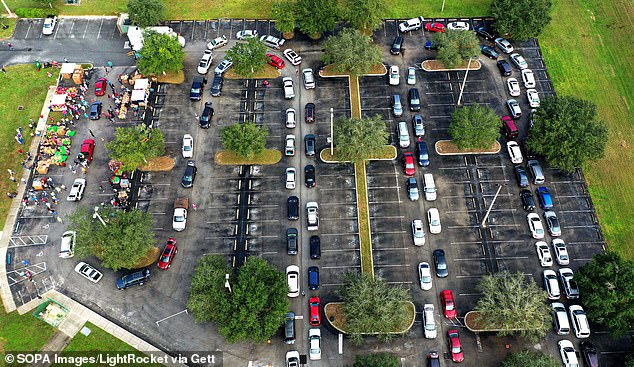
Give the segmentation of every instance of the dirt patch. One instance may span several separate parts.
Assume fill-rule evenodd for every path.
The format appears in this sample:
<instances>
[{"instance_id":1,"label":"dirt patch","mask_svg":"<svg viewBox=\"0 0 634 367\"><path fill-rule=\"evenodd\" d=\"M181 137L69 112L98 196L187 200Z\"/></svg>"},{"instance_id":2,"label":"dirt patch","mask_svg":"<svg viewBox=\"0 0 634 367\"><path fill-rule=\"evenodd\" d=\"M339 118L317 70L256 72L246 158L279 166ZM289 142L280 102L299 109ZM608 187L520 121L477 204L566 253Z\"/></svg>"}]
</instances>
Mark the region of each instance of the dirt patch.
<instances>
[{"instance_id":1,"label":"dirt patch","mask_svg":"<svg viewBox=\"0 0 634 367\"><path fill-rule=\"evenodd\" d=\"M150 159L146 165L138 167L141 171L157 172L168 171L172 170L175 164L174 158L166 156L157 157Z\"/></svg>"},{"instance_id":2,"label":"dirt patch","mask_svg":"<svg viewBox=\"0 0 634 367\"><path fill-rule=\"evenodd\" d=\"M232 69L229 70L223 75L228 79L273 79L281 77L281 72L272 66L267 64L261 71L254 73L251 77L247 77L239 75Z\"/></svg>"},{"instance_id":3,"label":"dirt patch","mask_svg":"<svg viewBox=\"0 0 634 367\"><path fill-rule=\"evenodd\" d=\"M441 140L436 142L435 146L436 152L440 155L450 155L473 154L496 154L500 151L501 147L500 143L496 140L490 149L468 149L462 150L457 147L451 140Z\"/></svg>"},{"instance_id":4,"label":"dirt patch","mask_svg":"<svg viewBox=\"0 0 634 367\"><path fill-rule=\"evenodd\" d=\"M238 155L234 152L230 151L221 151L216 154L215 158L215 162L220 165L239 165L250 164L269 165L278 163L281 160L282 156L281 152L277 150L266 149L260 154L254 156L250 158L245 158Z\"/></svg>"},{"instance_id":5,"label":"dirt patch","mask_svg":"<svg viewBox=\"0 0 634 367\"><path fill-rule=\"evenodd\" d=\"M162 83L173 84L180 84L184 82L185 81L185 77L184 72L183 70L177 72L164 74L157 77L158 82Z\"/></svg>"},{"instance_id":6,"label":"dirt patch","mask_svg":"<svg viewBox=\"0 0 634 367\"><path fill-rule=\"evenodd\" d=\"M337 65L331 64L326 66L319 70L319 75L323 77L349 77L349 74L335 71L334 69ZM361 75L384 75L388 72L384 64L378 64L370 67L370 69L367 73Z\"/></svg>"},{"instance_id":7,"label":"dirt patch","mask_svg":"<svg viewBox=\"0 0 634 367\"><path fill-rule=\"evenodd\" d=\"M395 147L390 145L385 145L381 151L368 156L363 159L370 160L394 160L397 156L397 152ZM341 161L337 156L337 149L335 148L332 155L330 153L330 148L325 148L320 152L320 156L323 161L329 163L346 163L346 161Z\"/></svg>"},{"instance_id":8,"label":"dirt patch","mask_svg":"<svg viewBox=\"0 0 634 367\"><path fill-rule=\"evenodd\" d=\"M468 61L458 65L453 68L448 68L439 60L426 60L422 62L421 66L423 70L431 72L437 71L460 70L467 70ZM481 63L477 60L472 60L468 70L479 70L481 67Z\"/></svg>"},{"instance_id":9,"label":"dirt patch","mask_svg":"<svg viewBox=\"0 0 634 367\"><path fill-rule=\"evenodd\" d=\"M149 250L145 257L138 261L133 267L133 269L143 268L151 265L158 260L159 257L161 252L161 249L157 247L153 247L153 248Z\"/></svg>"}]
</instances>

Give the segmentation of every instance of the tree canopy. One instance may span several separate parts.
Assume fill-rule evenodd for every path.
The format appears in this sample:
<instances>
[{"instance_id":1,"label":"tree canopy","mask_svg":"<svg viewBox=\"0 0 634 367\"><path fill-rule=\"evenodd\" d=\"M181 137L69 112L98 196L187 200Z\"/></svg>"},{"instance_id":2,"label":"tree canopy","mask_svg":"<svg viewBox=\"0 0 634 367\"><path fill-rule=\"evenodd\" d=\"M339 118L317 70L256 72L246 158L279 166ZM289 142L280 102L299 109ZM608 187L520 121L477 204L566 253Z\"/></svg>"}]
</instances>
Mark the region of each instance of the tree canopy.
<instances>
[{"instance_id":1,"label":"tree canopy","mask_svg":"<svg viewBox=\"0 0 634 367\"><path fill-rule=\"evenodd\" d=\"M346 329L350 334L352 339L357 342L362 340L363 334L379 332L387 339L392 335L386 334L399 328L411 320L408 314L404 309L403 302L411 301L408 290L400 286L392 286L379 279L375 279L371 276L365 273L348 272L343 275L342 283L338 292L344 304L344 314L346 321Z\"/></svg>"},{"instance_id":2,"label":"tree canopy","mask_svg":"<svg viewBox=\"0 0 634 367\"><path fill-rule=\"evenodd\" d=\"M164 5L162 0L129 0L127 6L127 11L129 15L131 23L140 27L157 26L164 18Z\"/></svg>"},{"instance_id":3,"label":"tree canopy","mask_svg":"<svg viewBox=\"0 0 634 367\"><path fill-rule=\"evenodd\" d=\"M255 73L263 69L267 63L266 53L267 49L263 42L255 38L245 40L245 42L237 42L232 48L227 51L226 56L233 61L233 69L236 74L245 77L250 77Z\"/></svg>"},{"instance_id":4,"label":"tree canopy","mask_svg":"<svg viewBox=\"0 0 634 367\"><path fill-rule=\"evenodd\" d=\"M382 353L377 353L365 355L355 355L355 361L352 367L398 367L401 365L399 357L393 354L384 352Z\"/></svg>"},{"instance_id":5,"label":"tree canopy","mask_svg":"<svg viewBox=\"0 0 634 367\"><path fill-rule=\"evenodd\" d=\"M387 9L386 2L385 0L345 0L345 1L342 11L342 17L349 23L351 27L361 31L366 30L372 30L376 29L383 24L383 19Z\"/></svg>"},{"instance_id":6,"label":"tree canopy","mask_svg":"<svg viewBox=\"0 0 634 367\"><path fill-rule=\"evenodd\" d=\"M563 96L559 97L547 97L541 101L541 106L533 115L534 126L529 131L528 147L537 154L543 155L548 163L553 167L570 172L590 161L598 160L603 157L608 137L608 131L606 125L597 120L597 114L596 105L589 101L570 96Z\"/></svg>"},{"instance_id":7,"label":"tree canopy","mask_svg":"<svg viewBox=\"0 0 634 367\"><path fill-rule=\"evenodd\" d=\"M334 29L337 21L339 12L338 5L336 0L297 0L295 8L295 16L299 24L299 28L301 32L312 37L319 36L322 32L332 30Z\"/></svg>"},{"instance_id":8,"label":"tree canopy","mask_svg":"<svg viewBox=\"0 0 634 367\"><path fill-rule=\"evenodd\" d=\"M146 164L148 159L154 158L163 155L165 150L164 134L158 129L151 129L142 124L132 127L124 127L116 128L115 133L115 139L107 143L106 147L109 151L110 157L114 160L122 162L122 169L126 171L131 171L136 169L141 165Z\"/></svg>"},{"instance_id":9,"label":"tree canopy","mask_svg":"<svg viewBox=\"0 0 634 367\"><path fill-rule=\"evenodd\" d=\"M523 1L505 0L494 0L491 4L489 13L495 18L494 27L497 32L502 35L510 35L512 39L519 40L526 40L532 37L537 37L549 23L551 19L550 15L550 11L552 4L551 0L527 0Z\"/></svg>"},{"instance_id":10,"label":"tree canopy","mask_svg":"<svg viewBox=\"0 0 634 367\"><path fill-rule=\"evenodd\" d=\"M634 324L634 283L634 262L622 258L617 252L608 252L603 254L596 254L591 261L577 270L575 278L580 290L581 299L589 319L608 328L611 334L618 336L625 335Z\"/></svg>"},{"instance_id":11,"label":"tree canopy","mask_svg":"<svg viewBox=\"0 0 634 367\"><path fill-rule=\"evenodd\" d=\"M352 118L338 118L334 123L334 142L336 146L338 159L345 161L357 161L365 159L380 151L388 142L389 135L384 122L378 114L372 117L360 119Z\"/></svg>"},{"instance_id":12,"label":"tree canopy","mask_svg":"<svg viewBox=\"0 0 634 367\"><path fill-rule=\"evenodd\" d=\"M481 319L493 328L503 330L498 333L502 336L517 334L531 339L542 338L551 327L550 307L543 301L547 298L544 290L537 286L533 279L527 281L525 274L519 273L513 274L503 272L483 276L477 288L483 295L478 301L475 309L482 314Z\"/></svg>"},{"instance_id":13,"label":"tree canopy","mask_svg":"<svg viewBox=\"0 0 634 367\"><path fill-rule=\"evenodd\" d=\"M271 13L272 17L275 21L275 27L283 33L289 33L294 32L296 26L295 7L295 2L292 0L283 0L274 3L271 7Z\"/></svg>"},{"instance_id":14,"label":"tree canopy","mask_svg":"<svg viewBox=\"0 0 634 367\"><path fill-rule=\"evenodd\" d=\"M335 36L330 36L324 43L324 51L323 60L325 64L332 64L334 71L356 75L367 73L371 67L382 63L382 52L381 48L373 44L371 37L360 32L360 31L347 28Z\"/></svg>"},{"instance_id":15,"label":"tree canopy","mask_svg":"<svg viewBox=\"0 0 634 367\"><path fill-rule=\"evenodd\" d=\"M470 32L458 30L452 30L448 29L444 32L434 34L434 45L438 47L438 59L448 68L452 68L471 58L476 58L480 53L479 40L474 32Z\"/></svg>"},{"instance_id":16,"label":"tree canopy","mask_svg":"<svg viewBox=\"0 0 634 367\"><path fill-rule=\"evenodd\" d=\"M500 121L494 110L487 106L475 104L468 106L457 108L453 113L449 129L449 133L453 141L459 149L471 149L469 148L483 149L490 148L499 136L500 126Z\"/></svg>"},{"instance_id":17,"label":"tree canopy","mask_svg":"<svg viewBox=\"0 0 634 367\"><path fill-rule=\"evenodd\" d=\"M136 209L128 211L117 210L109 207L100 208L99 214L106 223L106 227L97 219L93 219L93 211L85 207L78 207L76 211L68 216L70 230L76 231L76 238L75 255L79 258L95 255L102 261L102 265L115 271L123 268L128 269L134 268L140 260L142 260L155 245L154 234L152 230L152 215Z\"/></svg>"},{"instance_id":18,"label":"tree canopy","mask_svg":"<svg viewBox=\"0 0 634 367\"><path fill-rule=\"evenodd\" d=\"M517 352L509 354L501 363L500 367L520 367L518 366L527 367L560 367L560 362L556 360L551 356L545 354L541 352L531 351L526 350L526 351Z\"/></svg>"},{"instance_id":19,"label":"tree canopy","mask_svg":"<svg viewBox=\"0 0 634 367\"><path fill-rule=\"evenodd\" d=\"M221 141L224 149L235 152L237 154L242 157L248 158L260 153L265 150L266 139L268 135L268 130L263 126L257 125L250 121L248 121L241 124L239 122L221 129Z\"/></svg>"},{"instance_id":20,"label":"tree canopy","mask_svg":"<svg viewBox=\"0 0 634 367\"><path fill-rule=\"evenodd\" d=\"M218 328L220 334L232 343L245 341L264 342L277 332L284 321L284 317L289 308L289 302L287 297L288 287L283 273L262 259L251 256L235 275L225 259L217 255L205 255L200 259L193 276L188 304L188 308L194 313L197 322L213 321ZM230 274L229 283L231 290L225 288L225 274Z\"/></svg>"},{"instance_id":21,"label":"tree canopy","mask_svg":"<svg viewBox=\"0 0 634 367\"><path fill-rule=\"evenodd\" d=\"M143 32L143 46L139 52L139 57L137 60L137 64L140 70L145 74L150 74L159 75L168 72L177 72L183 69L183 63L184 53L182 47L177 38L172 35L164 34L160 34L151 30L147 30Z\"/></svg>"}]
</instances>

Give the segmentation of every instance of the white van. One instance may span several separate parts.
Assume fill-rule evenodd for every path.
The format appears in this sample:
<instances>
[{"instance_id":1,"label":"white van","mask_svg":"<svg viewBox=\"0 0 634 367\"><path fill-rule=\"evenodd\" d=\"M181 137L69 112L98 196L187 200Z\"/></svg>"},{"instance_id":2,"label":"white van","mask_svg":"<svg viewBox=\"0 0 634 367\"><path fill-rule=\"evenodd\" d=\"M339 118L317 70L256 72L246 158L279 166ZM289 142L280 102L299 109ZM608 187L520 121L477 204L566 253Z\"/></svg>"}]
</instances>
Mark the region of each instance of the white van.
<instances>
[{"instance_id":1,"label":"white van","mask_svg":"<svg viewBox=\"0 0 634 367\"><path fill-rule=\"evenodd\" d=\"M553 302L551 305L553 321L553 328L555 332L559 335L565 335L569 334L570 330L570 325L566 311L565 306L561 303L557 302Z\"/></svg>"},{"instance_id":2,"label":"white van","mask_svg":"<svg viewBox=\"0 0 634 367\"><path fill-rule=\"evenodd\" d=\"M436 194L437 188L436 188L433 176L431 173L427 173L423 175L423 184L424 188L425 198L428 201L435 201L437 196Z\"/></svg>"},{"instance_id":3,"label":"white van","mask_svg":"<svg viewBox=\"0 0 634 367\"><path fill-rule=\"evenodd\" d=\"M399 146L402 148L408 148L410 145L410 138L407 123L403 121L402 121L398 123L397 127L397 131L399 142Z\"/></svg>"},{"instance_id":4,"label":"white van","mask_svg":"<svg viewBox=\"0 0 634 367\"><path fill-rule=\"evenodd\" d=\"M74 256L74 250L76 239L76 231L67 231L62 234L59 257L64 258L70 258Z\"/></svg>"}]
</instances>

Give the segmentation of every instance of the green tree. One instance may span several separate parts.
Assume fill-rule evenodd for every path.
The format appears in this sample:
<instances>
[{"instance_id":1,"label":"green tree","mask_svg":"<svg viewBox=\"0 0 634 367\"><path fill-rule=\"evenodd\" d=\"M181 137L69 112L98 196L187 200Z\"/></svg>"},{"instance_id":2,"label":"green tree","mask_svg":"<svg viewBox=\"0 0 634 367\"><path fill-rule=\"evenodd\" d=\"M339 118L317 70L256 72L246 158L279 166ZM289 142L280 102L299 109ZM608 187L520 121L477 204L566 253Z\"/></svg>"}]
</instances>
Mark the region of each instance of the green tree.
<instances>
[{"instance_id":1,"label":"green tree","mask_svg":"<svg viewBox=\"0 0 634 367\"><path fill-rule=\"evenodd\" d=\"M111 159L122 162L123 166L122 169L126 171L131 171L136 169L141 165L146 164L147 160L163 155L165 150L164 134L158 129L154 129L148 128L144 125L138 125L134 127L126 127L116 128L115 135L115 139L107 143L105 147L109 150Z\"/></svg>"},{"instance_id":2,"label":"green tree","mask_svg":"<svg viewBox=\"0 0 634 367\"><path fill-rule=\"evenodd\" d=\"M541 106L533 115L534 126L529 131L528 147L535 152L544 156L551 166L570 172L590 161L594 161L603 157L608 137L607 127L601 122L597 120L597 114L596 105L589 101L570 96L562 96L558 97L548 97L541 101Z\"/></svg>"},{"instance_id":3,"label":"green tree","mask_svg":"<svg viewBox=\"0 0 634 367\"><path fill-rule=\"evenodd\" d=\"M495 18L494 28L499 33L503 35L509 34L514 40L526 40L532 37L537 37L541 32L549 23L551 19L550 15L550 11L552 4L551 0L528 0L524 1L502 0L494 0L491 4L489 13Z\"/></svg>"},{"instance_id":4,"label":"green tree","mask_svg":"<svg viewBox=\"0 0 634 367\"><path fill-rule=\"evenodd\" d=\"M433 40L435 45L438 47L438 59L448 68L452 68L471 58L476 59L480 53L479 40L474 32L470 32L458 30L452 30L448 29L442 33L436 33Z\"/></svg>"},{"instance_id":5,"label":"green tree","mask_svg":"<svg viewBox=\"0 0 634 367\"><path fill-rule=\"evenodd\" d=\"M148 31L144 31L143 46L139 53L137 64L140 70L145 74L159 75L168 72L177 72L183 69L183 63L184 53L182 47L176 37L166 34L160 34L154 31Z\"/></svg>"},{"instance_id":6,"label":"green tree","mask_svg":"<svg viewBox=\"0 0 634 367\"><path fill-rule=\"evenodd\" d=\"M319 38L322 32L332 30L334 29L338 18L338 5L336 0L297 0L295 9L296 11L295 16L299 24L299 28L301 32L314 38Z\"/></svg>"},{"instance_id":7,"label":"green tree","mask_svg":"<svg viewBox=\"0 0 634 367\"><path fill-rule=\"evenodd\" d=\"M262 259L254 257L249 258L236 275L232 272L224 258L216 255L205 255L199 262L194 272L188 304L188 308L194 313L197 322L213 321L217 326L220 334L232 343L245 341L264 342L277 332L284 320L284 315L288 312L289 302L287 297L288 289L284 274ZM225 274L230 274L229 282L231 291L225 288Z\"/></svg>"},{"instance_id":8,"label":"green tree","mask_svg":"<svg viewBox=\"0 0 634 367\"><path fill-rule=\"evenodd\" d=\"M509 354L501 363L500 367L516 367L520 366L525 367L559 367L561 363L557 361L552 357L541 352L530 351L526 350L526 351L517 352Z\"/></svg>"},{"instance_id":9,"label":"green tree","mask_svg":"<svg viewBox=\"0 0 634 367\"><path fill-rule=\"evenodd\" d=\"M382 63L382 49L373 44L370 36L362 34L359 30L345 29L337 35L329 37L324 43L324 51L323 60L325 64L332 64L334 72L349 73L354 76L366 73L370 70L372 66Z\"/></svg>"},{"instance_id":10,"label":"green tree","mask_svg":"<svg viewBox=\"0 0 634 367\"><path fill-rule=\"evenodd\" d=\"M237 42L232 48L228 50L226 54L233 62L233 69L239 76L250 77L255 73L263 69L267 63L266 53L267 49L263 42L262 42L255 38L246 40L246 42Z\"/></svg>"},{"instance_id":11,"label":"green tree","mask_svg":"<svg viewBox=\"0 0 634 367\"><path fill-rule=\"evenodd\" d=\"M631 353L627 355L625 359L625 363L624 367L634 367L634 353Z\"/></svg>"},{"instance_id":12,"label":"green tree","mask_svg":"<svg viewBox=\"0 0 634 367\"><path fill-rule=\"evenodd\" d=\"M399 358L395 355L390 353L374 353L376 354L362 355L355 355L355 361L352 367L397 367L401 366Z\"/></svg>"},{"instance_id":13,"label":"green tree","mask_svg":"<svg viewBox=\"0 0 634 367\"><path fill-rule=\"evenodd\" d=\"M164 5L162 0L129 0L127 6L127 10L132 24L142 27L157 26L164 18Z\"/></svg>"},{"instance_id":14,"label":"green tree","mask_svg":"<svg viewBox=\"0 0 634 367\"><path fill-rule=\"evenodd\" d=\"M275 21L275 26L280 32L285 33L293 33L295 29L296 25L295 10L295 2L292 0L284 0L274 3L271 7L271 13L272 17Z\"/></svg>"},{"instance_id":15,"label":"green tree","mask_svg":"<svg viewBox=\"0 0 634 367\"><path fill-rule=\"evenodd\" d=\"M378 114L372 117L363 119L349 118L338 118L334 124L334 140L337 150L337 155L340 160L349 161L360 161L379 152L384 146L388 144L389 133L386 129L386 125Z\"/></svg>"},{"instance_id":16,"label":"green tree","mask_svg":"<svg viewBox=\"0 0 634 367\"><path fill-rule=\"evenodd\" d=\"M551 326L550 308L544 301L546 297L545 291L536 285L532 278L527 281L525 274L519 273L513 274L504 272L483 276L477 288L483 295L478 301L475 309L480 312L482 316L479 320L484 320L492 328L503 330L499 332L500 336L512 335L516 333L531 340L543 337Z\"/></svg>"},{"instance_id":17,"label":"green tree","mask_svg":"<svg viewBox=\"0 0 634 367\"><path fill-rule=\"evenodd\" d=\"M134 268L140 260L144 258L155 245L154 234L152 230L152 215L136 209L124 211L106 207L100 209L99 214L105 222L105 226L97 219L93 218L93 212L85 207L78 207L76 211L68 216L70 230L76 231L76 238L75 255L79 258L95 255L101 260L104 267L112 269L116 271L122 268L129 269Z\"/></svg>"},{"instance_id":18,"label":"green tree","mask_svg":"<svg viewBox=\"0 0 634 367\"><path fill-rule=\"evenodd\" d=\"M237 153L239 156L247 158L251 157L264 151L268 132L264 126L259 126L252 122L249 121L241 124L237 123L230 126L224 127L221 130L221 141L224 149Z\"/></svg>"},{"instance_id":19,"label":"green tree","mask_svg":"<svg viewBox=\"0 0 634 367\"><path fill-rule=\"evenodd\" d=\"M374 30L383 24L383 17L387 10L387 8L385 0L346 0L342 12L342 16L350 25L352 27L358 30L365 31Z\"/></svg>"},{"instance_id":20,"label":"green tree","mask_svg":"<svg viewBox=\"0 0 634 367\"><path fill-rule=\"evenodd\" d=\"M458 108L453 112L449 129L449 133L453 141L459 149L485 149L490 148L499 136L500 123L499 118L493 109L487 106L476 104Z\"/></svg>"},{"instance_id":21,"label":"green tree","mask_svg":"<svg viewBox=\"0 0 634 367\"><path fill-rule=\"evenodd\" d=\"M343 275L342 284L339 289L339 294L344 304L344 314L346 321L346 328L354 342L360 342L364 334L379 332L385 340L392 336L389 332L401 328L411 320L402 303L411 300L408 290L400 286L392 286L365 273L348 272Z\"/></svg>"},{"instance_id":22,"label":"green tree","mask_svg":"<svg viewBox=\"0 0 634 367\"><path fill-rule=\"evenodd\" d=\"M578 269L575 275L575 279L580 289L581 299L589 319L608 328L611 334L618 336L625 335L634 324L634 283L634 262L623 258L615 251L595 255L591 262Z\"/></svg>"}]
</instances>

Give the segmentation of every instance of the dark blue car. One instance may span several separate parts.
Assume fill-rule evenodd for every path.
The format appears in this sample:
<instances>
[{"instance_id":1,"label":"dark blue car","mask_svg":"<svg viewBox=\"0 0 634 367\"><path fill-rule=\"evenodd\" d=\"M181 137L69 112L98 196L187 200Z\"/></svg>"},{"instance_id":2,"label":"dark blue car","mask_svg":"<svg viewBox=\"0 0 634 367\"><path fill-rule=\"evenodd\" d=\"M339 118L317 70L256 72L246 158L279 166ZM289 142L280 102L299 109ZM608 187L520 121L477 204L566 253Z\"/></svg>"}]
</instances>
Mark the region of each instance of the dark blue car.
<instances>
[{"instance_id":1,"label":"dark blue car","mask_svg":"<svg viewBox=\"0 0 634 367\"><path fill-rule=\"evenodd\" d=\"M313 266L308 268L309 288L311 290L318 290L319 288L319 271L318 267Z\"/></svg>"},{"instance_id":2,"label":"dark blue car","mask_svg":"<svg viewBox=\"0 0 634 367\"><path fill-rule=\"evenodd\" d=\"M536 192L539 199L540 207L543 209L551 209L554 207L553 202L551 195L549 191L546 187L541 186L536 189Z\"/></svg>"},{"instance_id":3,"label":"dark blue car","mask_svg":"<svg viewBox=\"0 0 634 367\"><path fill-rule=\"evenodd\" d=\"M416 144L416 151L418 163L419 166L425 167L429 165L430 164L428 151L426 143L421 140L420 137Z\"/></svg>"}]
</instances>

